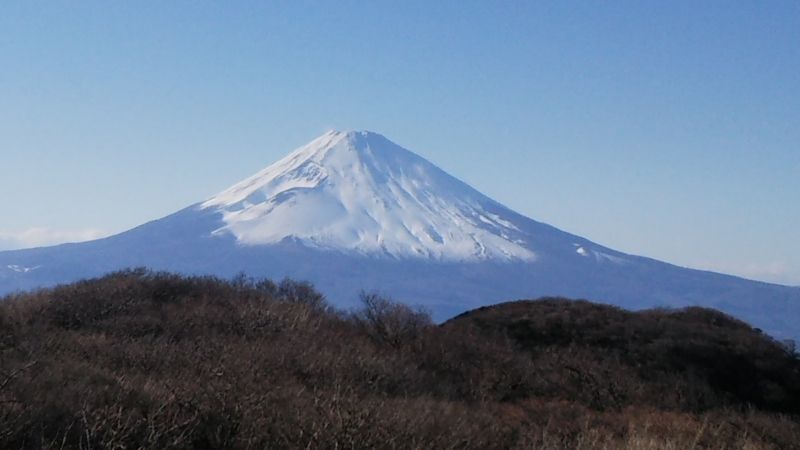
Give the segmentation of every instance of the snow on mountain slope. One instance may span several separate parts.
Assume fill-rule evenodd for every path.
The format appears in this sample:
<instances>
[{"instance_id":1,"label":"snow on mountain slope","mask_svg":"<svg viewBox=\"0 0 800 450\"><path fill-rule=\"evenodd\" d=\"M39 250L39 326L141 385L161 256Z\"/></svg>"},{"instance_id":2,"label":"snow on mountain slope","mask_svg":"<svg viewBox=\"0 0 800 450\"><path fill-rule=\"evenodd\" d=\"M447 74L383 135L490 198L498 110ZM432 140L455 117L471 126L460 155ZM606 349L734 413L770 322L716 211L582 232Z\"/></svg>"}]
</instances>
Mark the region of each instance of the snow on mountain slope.
<instances>
[{"instance_id":1,"label":"snow on mountain slope","mask_svg":"<svg viewBox=\"0 0 800 450\"><path fill-rule=\"evenodd\" d=\"M312 247L374 255L389 255L396 258L424 258L453 261L498 260L533 261L536 257L525 238L525 234L509 220L489 211L494 202L417 155L374 133L331 131L249 178L204 202L201 208L219 210L226 225L215 234L231 233L243 245L274 244L290 238Z\"/></svg>"}]
</instances>

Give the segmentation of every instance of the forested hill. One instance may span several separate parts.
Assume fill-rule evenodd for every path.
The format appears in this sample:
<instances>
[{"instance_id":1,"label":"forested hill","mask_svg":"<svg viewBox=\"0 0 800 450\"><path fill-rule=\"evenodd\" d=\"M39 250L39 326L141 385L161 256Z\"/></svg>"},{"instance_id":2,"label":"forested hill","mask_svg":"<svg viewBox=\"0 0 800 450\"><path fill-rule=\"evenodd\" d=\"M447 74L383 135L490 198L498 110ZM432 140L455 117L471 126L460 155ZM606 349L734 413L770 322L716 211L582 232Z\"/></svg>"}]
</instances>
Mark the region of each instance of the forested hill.
<instances>
[{"instance_id":1,"label":"forested hill","mask_svg":"<svg viewBox=\"0 0 800 450\"><path fill-rule=\"evenodd\" d=\"M0 448L234 448L641 448L797 448L800 439L800 363L793 349L722 313L700 308L630 312L613 307L562 299L512 302L469 312L438 326L425 313L374 295L364 295L360 310L336 311L308 284L290 281L222 280L133 270L50 289L7 297L0 302Z\"/></svg>"}]
</instances>

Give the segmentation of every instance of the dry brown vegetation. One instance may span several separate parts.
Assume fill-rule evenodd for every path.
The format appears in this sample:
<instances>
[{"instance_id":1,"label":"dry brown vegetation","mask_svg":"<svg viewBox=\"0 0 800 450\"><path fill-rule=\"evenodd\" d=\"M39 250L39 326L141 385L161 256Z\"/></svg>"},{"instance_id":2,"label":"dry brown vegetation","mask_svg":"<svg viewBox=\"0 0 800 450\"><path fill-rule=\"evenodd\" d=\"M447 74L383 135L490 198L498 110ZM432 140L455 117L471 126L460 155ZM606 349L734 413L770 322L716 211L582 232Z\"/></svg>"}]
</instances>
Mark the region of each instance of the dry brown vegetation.
<instances>
[{"instance_id":1,"label":"dry brown vegetation","mask_svg":"<svg viewBox=\"0 0 800 450\"><path fill-rule=\"evenodd\" d=\"M800 448L800 362L793 352L746 325L715 311L700 309L630 313L613 307L556 299L510 303L473 311L437 327L424 313L373 295L365 295L362 310L344 313L330 308L319 293L305 283L193 278L134 270L48 290L8 297L0 305L0 448L115 448L199 448L203 449L288 448L343 448L724 449Z\"/></svg>"}]
</instances>

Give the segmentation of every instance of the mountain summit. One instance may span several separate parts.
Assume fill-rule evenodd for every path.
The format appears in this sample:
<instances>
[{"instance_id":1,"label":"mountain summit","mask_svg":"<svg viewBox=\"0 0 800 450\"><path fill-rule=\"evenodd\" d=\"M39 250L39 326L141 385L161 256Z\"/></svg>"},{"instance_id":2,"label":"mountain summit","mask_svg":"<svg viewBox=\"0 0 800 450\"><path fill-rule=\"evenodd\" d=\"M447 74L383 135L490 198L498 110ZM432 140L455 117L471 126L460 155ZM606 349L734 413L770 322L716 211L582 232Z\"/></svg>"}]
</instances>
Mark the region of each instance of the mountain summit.
<instances>
[{"instance_id":1,"label":"mountain summit","mask_svg":"<svg viewBox=\"0 0 800 450\"><path fill-rule=\"evenodd\" d=\"M488 260L534 260L534 252L529 249L524 235L510 220L489 210L502 209L491 200L417 155L395 144L379 134L366 131L344 132L331 131L296 150L281 160L203 203L202 208L221 212L225 224L215 234L230 233L243 245L275 244L286 239L295 239L309 246L368 255L459 261Z\"/></svg>"},{"instance_id":2,"label":"mountain summit","mask_svg":"<svg viewBox=\"0 0 800 450\"><path fill-rule=\"evenodd\" d=\"M67 282L137 265L189 274L209 274L228 277L242 272L255 277L310 279L338 307L354 305L361 290L378 290L399 300L426 306L438 320L480 306L511 299L562 296L595 300L634 309L699 305L716 308L756 325L774 336L800 338L800 289L689 269L619 252L521 215L487 197L418 156L374 132L328 132L247 179L214 196L175 213L117 235L94 241L45 248L0 252L0 294Z\"/></svg>"}]
</instances>

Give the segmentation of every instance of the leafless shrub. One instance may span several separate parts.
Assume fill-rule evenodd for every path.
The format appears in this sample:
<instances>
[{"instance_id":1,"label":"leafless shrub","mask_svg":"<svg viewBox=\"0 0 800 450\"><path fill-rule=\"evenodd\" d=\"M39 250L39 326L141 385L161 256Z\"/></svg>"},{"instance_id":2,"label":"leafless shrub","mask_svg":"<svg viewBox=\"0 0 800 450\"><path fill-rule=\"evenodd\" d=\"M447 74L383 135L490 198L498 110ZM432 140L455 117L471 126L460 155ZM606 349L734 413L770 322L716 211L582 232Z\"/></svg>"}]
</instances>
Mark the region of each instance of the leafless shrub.
<instances>
[{"instance_id":1,"label":"leafless shrub","mask_svg":"<svg viewBox=\"0 0 800 450\"><path fill-rule=\"evenodd\" d=\"M395 347L399 347L404 344L419 337L423 331L432 326L430 315L424 311L414 309L404 304L393 301L376 293L368 293L362 292L360 296L362 307L352 315L354 321L360 329L374 340Z\"/></svg>"}]
</instances>

